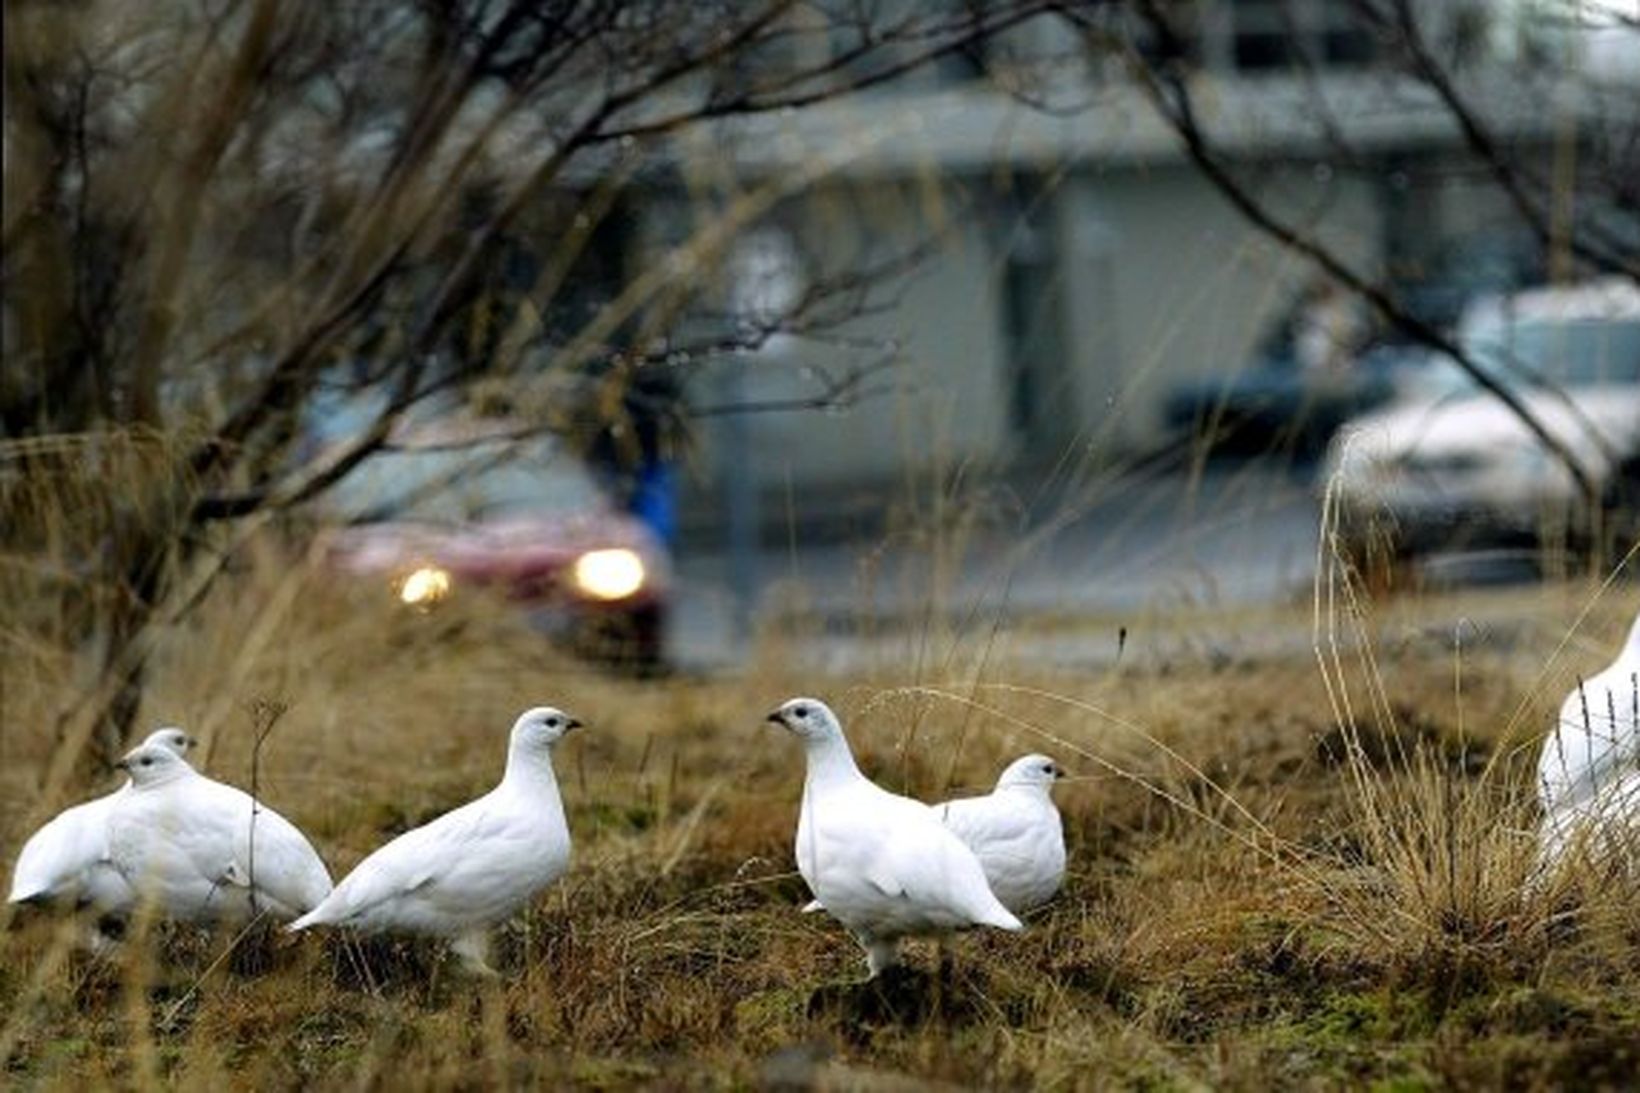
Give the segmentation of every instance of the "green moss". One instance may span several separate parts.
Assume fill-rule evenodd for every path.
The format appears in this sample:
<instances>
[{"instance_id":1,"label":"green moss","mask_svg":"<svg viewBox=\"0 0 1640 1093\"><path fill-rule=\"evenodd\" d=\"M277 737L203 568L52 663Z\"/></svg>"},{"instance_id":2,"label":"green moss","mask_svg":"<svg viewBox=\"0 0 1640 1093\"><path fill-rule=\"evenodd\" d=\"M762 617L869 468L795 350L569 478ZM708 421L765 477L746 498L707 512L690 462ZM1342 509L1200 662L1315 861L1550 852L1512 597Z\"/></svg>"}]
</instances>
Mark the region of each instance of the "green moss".
<instances>
[{"instance_id":1,"label":"green moss","mask_svg":"<svg viewBox=\"0 0 1640 1093\"><path fill-rule=\"evenodd\" d=\"M1432 1078L1421 1074L1406 1074L1374 1081L1367 1087L1374 1093L1421 1093L1438 1088L1440 1084Z\"/></svg>"},{"instance_id":2,"label":"green moss","mask_svg":"<svg viewBox=\"0 0 1640 1093\"><path fill-rule=\"evenodd\" d=\"M1439 1023L1421 995L1375 991L1369 992L1336 993L1327 996L1318 1012L1302 1023L1306 1034L1314 1039L1347 1043L1363 1041L1389 1042L1425 1037L1432 1033Z\"/></svg>"},{"instance_id":3,"label":"green moss","mask_svg":"<svg viewBox=\"0 0 1640 1093\"><path fill-rule=\"evenodd\" d=\"M762 1037L800 1022L804 1018L811 990L801 987L786 987L761 991L751 995L737 1003L734 1009L735 1026L743 1037Z\"/></svg>"}]
</instances>

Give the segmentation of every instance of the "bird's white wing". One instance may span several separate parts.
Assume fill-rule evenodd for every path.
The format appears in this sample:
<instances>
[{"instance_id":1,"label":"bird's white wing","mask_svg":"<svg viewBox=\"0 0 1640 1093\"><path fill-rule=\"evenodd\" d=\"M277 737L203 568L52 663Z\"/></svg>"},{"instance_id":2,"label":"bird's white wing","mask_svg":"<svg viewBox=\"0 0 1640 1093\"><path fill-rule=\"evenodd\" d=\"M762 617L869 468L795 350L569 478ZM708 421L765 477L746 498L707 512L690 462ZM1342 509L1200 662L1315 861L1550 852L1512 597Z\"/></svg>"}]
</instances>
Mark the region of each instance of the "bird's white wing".
<instances>
[{"instance_id":1,"label":"bird's white wing","mask_svg":"<svg viewBox=\"0 0 1640 1093\"><path fill-rule=\"evenodd\" d=\"M1042 808L1028 802L1011 801L999 794L987 797L955 800L935 807L935 811L945 825L986 861L1030 863L1041 857L1046 843L1061 843L1062 836L1056 813L1050 808Z\"/></svg>"},{"instance_id":2,"label":"bird's white wing","mask_svg":"<svg viewBox=\"0 0 1640 1093\"><path fill-rule=\"evenodd\" d=\"M116 869L135 892L155 901L169 914L187 918L208 913L221 907L218 898L223 888L231 884L234 831L210 805L210 794L199 795L191 778L188 784L127 794L110 810L109 829L110 856Z\"/></svg>"},{"instance_id":3,"label":"bird's white wing","mask_svg":"<svg viewBox=\"0 0 1640 1093\"><path fill-rule=\"evenodd\" d=\"M246 851L244 863L247 875L257 888L297 914L304 913L321 903L333 888L329 872L305 835L280 814L262 805L255 818L253 838L247 837L245 844L255 852Z\"/></svg>"},{"instance_id":4,"label":"bird's white wing","mask_svg":"<svg viewBox=\"0 0 1640 1093\"><path fill-rule=\"evenodd\" d=\"M177 832L177 838L186 844L195 867L214 882L252 890L255 903L282 918L313 910L331 892L330 872L298 827L262 801L257 801L241 789L206 778L186 783L194 815L190 824L198 830Z\"/></svg>"},{"instance_id":5,"label":"bird's white wing","mask_svg":"<svg viewBox=\"0 0 1640 1093\"><path fill-rule=\"evenodd\" d=\"M1585 840L1590 851L1595 854L1614 853L1626 856L1631 860L1640 860L1640 770L1632 771L1609 783L1597 794L1556 811L1546 812L1543 821L1541 855L1544 862L1556 861L1573 845Z\"/></svg>"},{"instance_id":6,"label":"bird's white wing","mask_svg":"<svg viewBox=\"0 0 1640 1093\"><path fill-rule=\"evenodd\" d=\"M1032 908L1049 899L1062 883L1065 863L1062 822L1051 802L1022 798L1019 794L998 792L987 797L961 800L936 807L936 814L979 858L989 884L997 898L1015 912Z\"/></svg>"},{"instance_id":7,"label":"bird's white wing","mask_svg":"<svg viewBox=\"0 0 1640 1093\"><path fill-rule=\"evenodd\" d=\"M243 869L235 865L241 856L236 825L248 823L250 811L248 795L242 810L237 802L225 798L198 784L188 784L183 790L149 804L136 814L138 823L163 834L163 841L154 840L155 847L163 852L168 868L188 869L210 885L233 884L235 874Z\"/></svg>"},{"instance_id":8,"label":"bird's white wing","mask_svg":"<svg viewBox=\"0 0 1640 1093\"><path fill-rule=\"evenodd\" d=\"M69 896L78 897L90 871L108 857L107 819L111 801L118 796L117 792L64 810L46 823L27 840L15 865L9 902L51 899Z\"/></svg>"},{"instance_id":9,"label":"bird's white wing","mask_svg":"<svg viewBox=\"0 0 1640 1093\"><path fill-rule=\"evenodd\" d=\"M466 852L477 843L505 835L516 823L505 811L494 808L490 795L471 802L395 838L366 857L342 880L322 905L322 922L343 922L365 916L382 904L415 892L425 892L437 884L452 884L451 870L469 856Z\"/></svg>"},{"instance_id":10,"label":"bird's white wing","mask_svg":"<svg viewBox=\"0 0 1640 1093\"><path fill-rule=\"evenodd\" d=\"M1539 764L1539 787L1546 810L1559 810L1591 798L1630 771L1640 769L1640 725L1636 725L1640 698L1640 683L1636 678L1636 666L1622 660L1572 691L1562 704L1555 729L1545 741Z\"/></svg>"},{"instance_id":11,"label":"bird's white wing","mask_svg":"<svg viewBox=\"0 0 1640 1093\"><path fill-rule=\"evenodd\" d=\"M932 909L943 909L968 922L984 923L1017 929L1019 924L990 891L982 867L973 852L939 822L932 810L918 802L884 793L893 800L886 809L893 837L877 842L864 865L865 878L884 894Z\"/></svg>"},{"instance_id":12,"label":"bird's white wing","mask_svg":"<svg viewBox=\"0 0 1640 1093\"><path fill-rule=\"evenodd\" d=\"M538 824L515 822L486 836L482 853L461 854L453 859L448 870L423 889L422 896L432 908L453 916L473 916L483 918L506 913L556 877L568 861L568 843L559 845L544 837Z\"/></svg>"},{"instance_id":13,"label":"bird's white wing","mask_svg":"<svg viewBox=\"0 0 1640 1093\"><path fill-rule=\"evenodd\" d=\"M195 869L212 883L253 889L253 898L277 914L302 914L318 904L331 890L330 876L307 838L278 812L238 788L201 777L184 783L184 812L172 826L172 838L183 848Z\"/></svg>"},{"instance_id":14,"label":"bird's white wing","mask_svg":"<svg viewBox=\"0 0 1640 1093\"><path fill-rule=\"evenodd\" d=\"M988 843L1004 842L1030 836L1037 818L1027 810L1007 807L1007 803L992 796L952 800L933 807L934 811L944 825L971 847Z\"/></svg>"}]
</instances>

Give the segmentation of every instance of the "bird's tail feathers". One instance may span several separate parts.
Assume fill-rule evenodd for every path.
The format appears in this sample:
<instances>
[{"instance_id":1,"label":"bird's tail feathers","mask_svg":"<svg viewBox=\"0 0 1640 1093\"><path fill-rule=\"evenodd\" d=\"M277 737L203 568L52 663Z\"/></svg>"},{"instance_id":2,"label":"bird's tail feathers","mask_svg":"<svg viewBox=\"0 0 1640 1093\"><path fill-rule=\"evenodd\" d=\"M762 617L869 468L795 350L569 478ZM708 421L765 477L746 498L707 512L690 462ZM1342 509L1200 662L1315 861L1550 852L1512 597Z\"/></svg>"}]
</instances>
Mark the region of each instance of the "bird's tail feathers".
<instances>
[{"instance_id":1,"label":"bird's tail feathers","mask_svg":"<svg viewBox=\"0 0 1640 1093\"><path fill-rule=\"evenodd\" d=\"M993 908L989 909L986 915L980 920L983 924L1014 932L1022 931L1025 927L1020 920L998 901Z\"/></svg>"},{"instance_id":2,"label":"bird's tail feathers","mask_svg":"<svg viewBox=\"0 0 1640 1093\"><path fill-rule=\"evenodd\" d=\"M287 933L295 933L316 925L322 925L322 920L318 917L319 907L314 909L290 922L282 929Z\"/></svg>"},{"instance_id":3,"label":"bird's tail feathers","mask_svg":"<svg viewBox=\"0 0 1640 1093\"><path fill-rule=\"evenodd\" d=\"M980 926L993 926L1002 931L1022 931L1026 926L993 895L974 917L974 922Z\"/></svg>"}]
</instances>

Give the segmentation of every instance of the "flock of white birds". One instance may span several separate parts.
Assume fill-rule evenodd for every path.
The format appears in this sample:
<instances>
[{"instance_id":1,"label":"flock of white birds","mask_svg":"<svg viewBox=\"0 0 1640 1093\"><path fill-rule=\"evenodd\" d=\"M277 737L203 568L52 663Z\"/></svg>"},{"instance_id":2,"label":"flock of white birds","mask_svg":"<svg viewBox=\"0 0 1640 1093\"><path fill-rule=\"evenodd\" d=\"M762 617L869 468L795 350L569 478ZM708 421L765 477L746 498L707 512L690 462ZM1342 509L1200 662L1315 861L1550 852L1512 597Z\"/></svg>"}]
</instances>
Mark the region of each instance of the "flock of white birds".
<instances>
[{"instance_id":1,"label":"flock of white birds","mask_svg":"<svg viewBox=\"0 0 1640 1093\"><path fill-rule=\"evenodd\" d=\"M442 937L469 971L489 976L489 929L512 916L568 869L572 843L551 758L553 746L582 723L559 709L538 706L521 714L511 730L504 776L492 791L386 843L336 885L309 840L292 823L252 796L200 774L185 759L193 741L177 727L160 728L118 763L130 780L113 793L64 811L29 838L17 861L9 901L91 911L99 924L122 920L142 906L168 920L239 923L265 916L296 932L319 926ZM873 976L894 962L899 939L982 925L1021 930L1017 913L1045 903L1063 882L1065 854L1060 817L1048 793L1061 768L1045 756L1028 756L1009 767L992 795L931 807L881 790L859 772L835 715L817 699L793 699L769 716L806 742L809 761L797 841L799 867L821 905L846 925L866 949ZM91 943L100 950L114 943L97 927Z\"/></svg>"},{"instance_id":2,"label":"flock of white birds","mask_svg":"<svg viewBox=\"0 0 1640 1093\"><path fill-rule=\"evenodd\" d=\"M174 726L157 730L119 763L130 779L115 792L63 811L28 839L16 863L10 901L91 910L99 922L117 921L141 907L174 920L239 923L265 916L296 932L318 926L442 937L468 970L489 976L488 932L517 912L568 869L572 843L551 759L552 748L581 722L554 707L524 711L511 730L504 776L492 791L386 843L336 885L309 840L285 818L247 793L199 774L185 758L193 740ZM1023 915L1049 901L1063 883L1066 861L1061 820L1050 791L1064 771L1046 755L1028 755L1008 765L991 794L930 805L886 791L860 772L836 715L818 699L794 697L768 716L802 742L807 768L795 842L796 865L815 897L804 911L824 911L839 921L864 948L872 977L896 963L900 940L984 926L1018 932ZM1615 662L1569 694L1539 759L1540 864L1548 869L1574 851L1634 856L1640 839L1640 622L1637 618ZM113 944L107 936L93 932L94 948Z\"/></svg>"}]
</instances>

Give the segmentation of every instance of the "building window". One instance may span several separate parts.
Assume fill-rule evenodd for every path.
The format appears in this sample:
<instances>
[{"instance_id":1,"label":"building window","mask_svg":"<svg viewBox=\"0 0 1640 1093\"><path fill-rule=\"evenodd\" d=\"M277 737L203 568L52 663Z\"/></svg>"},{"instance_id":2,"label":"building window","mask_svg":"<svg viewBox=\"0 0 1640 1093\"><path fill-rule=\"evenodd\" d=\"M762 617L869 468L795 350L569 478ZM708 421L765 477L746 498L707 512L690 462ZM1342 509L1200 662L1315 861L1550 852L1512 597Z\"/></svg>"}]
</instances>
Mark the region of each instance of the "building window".
<instances>
[{"instance_id":1,"label":"building window","mask_svg":"<svg viewBox=\"0 0 1640 1093\"><path fill-rule=\"evenodd\" d=\"M1063 326L1065 320L1060 246L1051 193L1034 181L1018 181L1000 203L997 227L1002 255L1000 297L1008 390L1009 426L1027 451L1047 451L1062 440L1066 424L1073 416L1064 412L1071 393Z\"/></svg>"},{"instance_id":2,"label":"building window","mask_svg":"<svg viewBox=\"0 0 1640 1093\"><path fill-rule=\"evenodd\" d=\"M1109 9L1104 16L1109 29L1135 53L1147 66L1155 68L1175 66L1196 67L1203 63L1204 12L1198 4L1168 4L1160 8L1160 14L1170 32L1166 35L1158 34L1149 17L1124 6Z\"/></svg>"},{"instance_id":3,"label":"building window","mask_svg":"<svg viewBox=\"0 0 1640 1093\"><path fill-rule=\"evenodd\" d=\"M1302 65L1337 68L1369 65L1377 58L1376 39L1371 29L1347 0L1228 0L1230 9L1227 29L1231 40L1228 56L1237 72L1256 73L1288 70Z\"/></svg>"}]
</instances>

